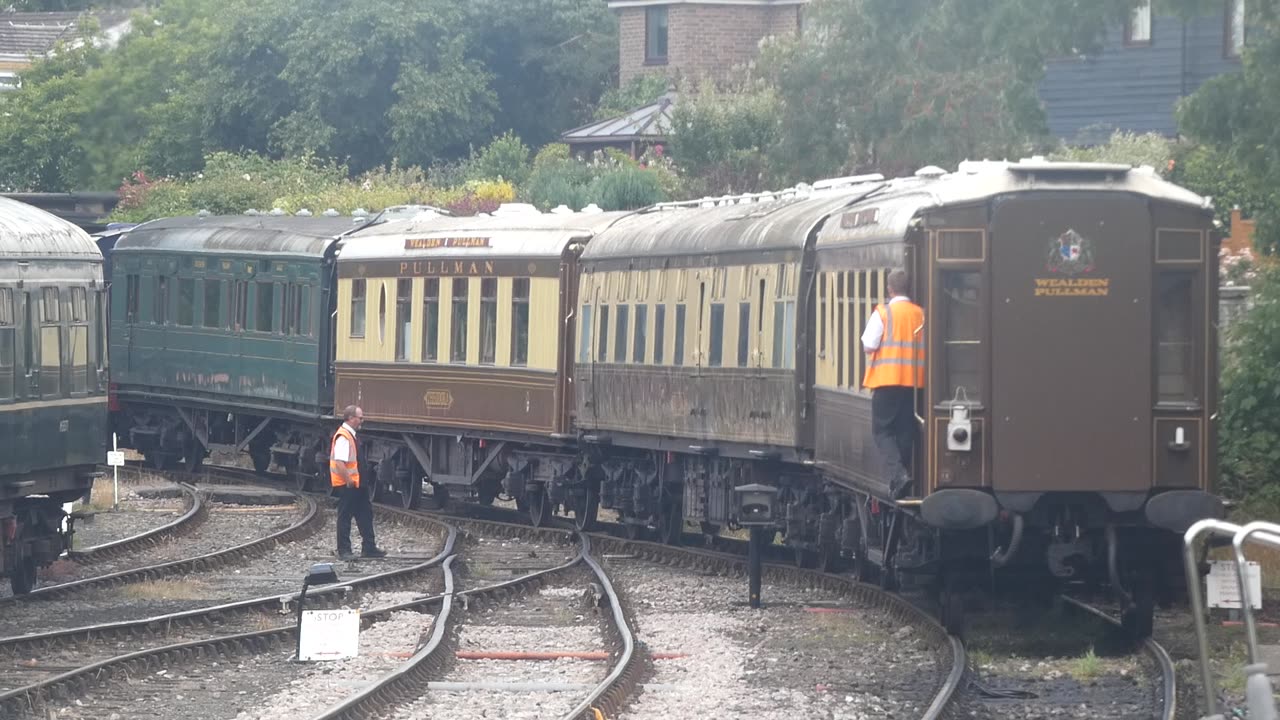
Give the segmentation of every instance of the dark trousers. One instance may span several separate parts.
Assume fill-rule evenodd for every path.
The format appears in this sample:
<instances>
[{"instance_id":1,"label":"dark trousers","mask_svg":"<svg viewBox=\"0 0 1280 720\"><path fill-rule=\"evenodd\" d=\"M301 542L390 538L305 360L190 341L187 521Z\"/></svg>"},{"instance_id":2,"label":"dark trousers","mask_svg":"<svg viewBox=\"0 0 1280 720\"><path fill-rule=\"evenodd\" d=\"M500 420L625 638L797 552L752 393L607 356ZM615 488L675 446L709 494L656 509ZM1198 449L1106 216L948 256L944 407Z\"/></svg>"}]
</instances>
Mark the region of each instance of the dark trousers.
<instances>
[{"instance_id":1,"label":"dark trousers","mask_svg":"<svg viewBox=\"0 0 1280 720\"><path fill-rule=\"evenodd\" d=\"M363 550L373 550L376 546L373 527L373 513L369 496L364 487L340 487L335 490L338 500L337 529L337 544L339 552L350 552L351 548L350 530L353 517L360 532Z\"/></svg>"},{"instance_id":2,"label":"dark trousers","mask_svg":"<svg viewBox=\"0 0 1280 720\"><path fill-rule=\"evenodd\" d=\"M918 428L914 413L914 389L910 387L888 386L872 389L872 417L874 441L881 460L885 479L893 490L911 481L910 467Z\"/></svg>"}]
</instances>

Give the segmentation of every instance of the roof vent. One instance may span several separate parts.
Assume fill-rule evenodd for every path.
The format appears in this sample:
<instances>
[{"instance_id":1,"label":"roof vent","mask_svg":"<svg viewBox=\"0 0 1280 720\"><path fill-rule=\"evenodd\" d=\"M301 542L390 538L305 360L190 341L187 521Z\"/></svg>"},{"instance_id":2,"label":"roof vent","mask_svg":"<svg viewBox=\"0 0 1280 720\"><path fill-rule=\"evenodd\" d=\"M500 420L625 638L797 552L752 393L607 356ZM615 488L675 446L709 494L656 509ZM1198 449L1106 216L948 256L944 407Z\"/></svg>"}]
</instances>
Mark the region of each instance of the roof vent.
<instances>
[{"instance_id":1,"label":"roof vent","mask_svg":"<svg viewBox=\"0 0 1280 720\"><path fill-rule=\"evenodd\" d=\"M914 174L917 177L928 179L936 179L946 175L946 171L938 166L932 165L928 165L917 170Z\"/></svg>"},{"instance_id":2,"label":"roof vent","mask_svg":"<svg viewBox=\"0 0 1280 720\"><path fill-rule=\"evenodd\" d=\"M491 214L494 216L540 214L538 210L534 205L526 203L503 203Z\"/></svg>"},{"instance_id":3,"label":"roof vent","mask_svg":"<svg viewBox=\"0 0 1280 720\"><path fill-rule=\"evenodd\" d=\"M591 203L582 209L582 213L587 213L596 214L604 212L597 204Z\"/></svg>"},{"instance_id":4,"label":"roof vent","mask_svg":"<svg viewBox=\"0 0 1280 720\"><path fill-rule=\"evenodd\" d=\"M298 211L295 215L299 217L312 217L312 212L305 208Z\"/></svg>"},{"instance_id":5,"label":"roof vent","mask_svg":"<svg viewBox=\"0 0 1280 720\"><path fill-rule=\"evenodd\" d=\"M197 217L202 218L207 218L212 214L206 209L202 209L197 212Z\"/></svg>"},{"instance_id":6,"label":"roof vent","mask_svg":"<svg viewBox=\"0 0 1280 720\"><path fill-rule=\"evenodd\" d=\"M565 204L562 204L550 210L550 214L562 215L569 214L573 214L574 211Z\"/></svg>"},{"instance_id":7,"label":"roof vent","mask_svg":"<svg viewBox=\"0 0 1280 720\"><path fill-rule=\"evenodd\" d=\"M329 208L324 211L323 216L328 217L336 217L340 215L340 214L335 208Z\"/></svg>"},{"instance_id":8,"label":"roof vent","mask_svg":"<svg viewBox=\"0 0 1280 720\"><path fill-rule=\"evenodd\" d=\"M276 207L270 211L270 215L279 217L287 214L282 208Z\"/></svg>"},{"instance_id":9,"label":"roof vent","mask_svg":"<svg viewBox=\"0 0 1280 720\"><path fill-rule=\"evenodd\" d=\"M820 180L813 182L813 189L818 190L833 189L848 186L871 182L879 182L884 180L884 176L880 174L867 174L865 175L850 176Z\"/></svg>"},{"instance_id":10,"label":"roof vent","mask_svg":"<svg viewBox=\"0 0 1280 720\"><path fill-rule=\"evenodd\" d=\"M251 208L243 214L247 216L254 217L261 215L260 211L256 209Z\"/></svg>"},{"instance_id":11,"label":"roof vent","mask_svg":"<svg viewBox=\"0 0 1280 720\"><path fill-rule=\"evenodd\" d=\"M370 214L367 210L361 207L354 210L352 214L354 217L361 218L367 217Z\"/></svg>"}]
</instances>

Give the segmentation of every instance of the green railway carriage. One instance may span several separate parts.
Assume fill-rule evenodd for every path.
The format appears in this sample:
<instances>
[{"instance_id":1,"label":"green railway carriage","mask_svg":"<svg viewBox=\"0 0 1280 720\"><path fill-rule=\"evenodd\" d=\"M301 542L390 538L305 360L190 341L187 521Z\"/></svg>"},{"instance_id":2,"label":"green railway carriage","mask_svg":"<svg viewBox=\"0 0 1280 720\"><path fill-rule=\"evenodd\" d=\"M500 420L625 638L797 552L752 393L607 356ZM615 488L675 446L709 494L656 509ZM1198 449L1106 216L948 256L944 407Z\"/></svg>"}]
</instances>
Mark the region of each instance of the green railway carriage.
<instances>
[{"instance_id":1,"label":"green railway carriage","mask_svg":"<svg viewBox=\"0 0 1280 720\"><path fill-rule=\"evenodd\" d=\"M106 356L104 344L102 256L91 238L79 228L35 208L0 197L0 437L5 438L0 467L0 565L17 593L28 592L35 583L37 568L52 562L68 547L69 536L64 530L62 505L88 493L97 464L103 461L107 419Z\"/></svg>"},{"instance_id":2,"label":"green railway carriage","mask_svg":"<svg viewBox=\"0 0 1280 720\"><path fill-rule=\"evenodd\" d=\"M334 309L334 253L339 238L364 224L351 218L246 216L171 218L144 224L126 233L114 246L111 315L111 350L118 362L112 380L117 409L113 421L124 445L139 450L158 468L183 460L189 470L198 466L212 447L221 445L248 452L260 471L275 463L296 474L303 483L323 465L326 419L333 406L331 315Z\"/></svg>"}]
</instances>

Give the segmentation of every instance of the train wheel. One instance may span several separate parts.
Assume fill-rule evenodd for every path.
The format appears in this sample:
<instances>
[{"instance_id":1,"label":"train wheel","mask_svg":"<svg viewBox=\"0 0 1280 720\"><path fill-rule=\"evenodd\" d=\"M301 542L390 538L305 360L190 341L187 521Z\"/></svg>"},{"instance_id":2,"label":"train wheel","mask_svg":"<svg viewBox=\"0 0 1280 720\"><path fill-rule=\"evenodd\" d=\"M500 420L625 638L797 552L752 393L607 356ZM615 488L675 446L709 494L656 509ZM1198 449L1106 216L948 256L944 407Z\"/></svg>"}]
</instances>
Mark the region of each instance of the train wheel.
<instances>
[{"instance_id":1,"label":"train wheel","mask_svg":"<svg viewBox=\"0 0 1280 720\"><path fill-rule=\"evenodd\" d=\"M659 532L661 540L664 544L676 546L681 544L683 529L683 516L681 503L678 500L665 504L659 518Z\"/></svg>"},{"instance_id":2,"label":"train wheel","mask_svg":"<svg viewBox=\"0 0 1280 720\"><path fill-rule=\"evenodd\" d=\"M255 471L259 473L266 473L270 466L271 462L271 454L269 449L256 450L251 448L249 454L254 467Z\"/></svg>"},{"instance_id":3,"label":"train wheel","mask_svg":"<svg viewBox=\"0 0 1280 720\"><path fill-rule=\"evenodd\" d=\"M823 543L819 548L816 554L816 568L825 573L834 572L840 564L839 550L832 544Z\"/></svg>"},{"instance_id":4,"label":"train wheel","mask_svg":"<svg viewBox=\"0 0 1280 720\"><path fill-rule=\"evenodd\" d=\"M199 471L205 459L205 450L198 440L193 437L188 437L184 444L183 452L184 450L183 469L189 473L195 473Z\"/></svg>"},{"instance_id":5,"label":"train wheel","mask_svg":"<svg viewBox=\"0 0 1280 720\"><path fill-rule=\"evenodd\" d=\"M623 524L624 534L628 540L640 540L644 538L647 529L644 525L634 522L628 522L624 520Z\"/></svg>"},{"instance_id":6,"label":"train wheel","mask_svg":"<svg viewBox=\"0 0 1280 720\"><path fill-rule=\"evenodd\" d=\"M400 501L403 508L411 510L416 507L421 497L422 491L422 480L413 476L411 472L410 479L400 488Z\"/></svg>"},{"instance_id":7,"label":"train wheel","mask_svg":"<svg viewBox=\"0 0 1280 720\"><path fill-rule=\"evenodd\" d=\"M864 538L859 537L857 544L853 561L853 574L856 580L860 582L868 582L871 578L871 564L867 558L867 546Z\"/></svg>"},{"instance_id":8,"label":"train wheel","mask_svg":"<svg viewBox=\"0 0 1280 720\"><path fill-rule=\"evenodd\" d=\"M585 489L578 501L577 506L573 509L575 526L579 531L588 532L594 528L598 514L599 502L598 485L587 480Z\"/></svg>"},{"instance_id":9,"label":"train wheel","mask_svg":"<svg viewBox=\"0 0 1280 720\"><path fill-rule=\"evenodd\" d=\"M1143 580L1134 586L1133 597L1133 603L1122 612L1121 618L1122 626L1127 636L1135 641L1143 641L1152 635L1154 627L1155 594L1151 582Z\"/></svg>"},{"instance_id":10,"label":"train wheel","mask_svg":"<svg viewBox=\"0 0 1280 720\"><path fill-rule=\"evenodd\" d=\"M27 595L35 588L37 580L37 568L34 558L28 556L20 559L12 570L10 576L12 590L14 595Z\"/></svg>"},{"instance_id":11,"label":"train wheel","mask_svg":"<svg viewBox=\"0 0 1280 720\"><path fill-rule=\"evenodd\" d=\"M546 523L550 514L548 510L549 503L544 489L539 486L528 491L528 505L531 524L535 527L543 527Z\"/></svg>"}]
</instances>

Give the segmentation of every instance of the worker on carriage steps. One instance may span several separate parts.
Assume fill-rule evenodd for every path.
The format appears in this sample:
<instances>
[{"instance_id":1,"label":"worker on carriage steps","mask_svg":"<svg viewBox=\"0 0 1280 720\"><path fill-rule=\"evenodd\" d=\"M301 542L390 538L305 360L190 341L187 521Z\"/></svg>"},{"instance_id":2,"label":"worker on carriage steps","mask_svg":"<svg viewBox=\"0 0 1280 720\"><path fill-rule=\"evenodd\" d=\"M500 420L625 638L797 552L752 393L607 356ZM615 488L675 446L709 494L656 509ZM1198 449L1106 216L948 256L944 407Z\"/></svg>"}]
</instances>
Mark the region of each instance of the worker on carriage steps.
<instances>
[{"instance_id":1,"label":"worker on carriage steps","mask_svg":"<svg viewBox=\"0 0 1280 720\"><path fill-rule=\"evenodd\" d=\"M363 410L353 405L345 408L343 415L343 423L334 434L331 445L330 461L331 483L338 498L337 535L338 556L344 560L354 559L350 538L351 520L355 518L362 540L362 555L367 558L383 558L387 554L375 545L372 507L366 488L361 487L357 451L356 434L363 421Z\"/></svg>"},{"instance_id":2,"label":"worker on carriage steps","mask_svg":"<svg viewBox=\"0 0 1280 720\"><path fill-rule=\"evenodd\" d=\"M878 305L869 318L861 338L867 358L867 367L862 385L872 390L872 415L873 437L884 468L884 476L894 500L906 496L912 485L911 464L917 431L915 411L915 390L925 386L924 314L922 308L908 299L909 279L905 270L895 269L888 276L887 287L891 300L886 304Z\"/></svg>"}]
</instances>

